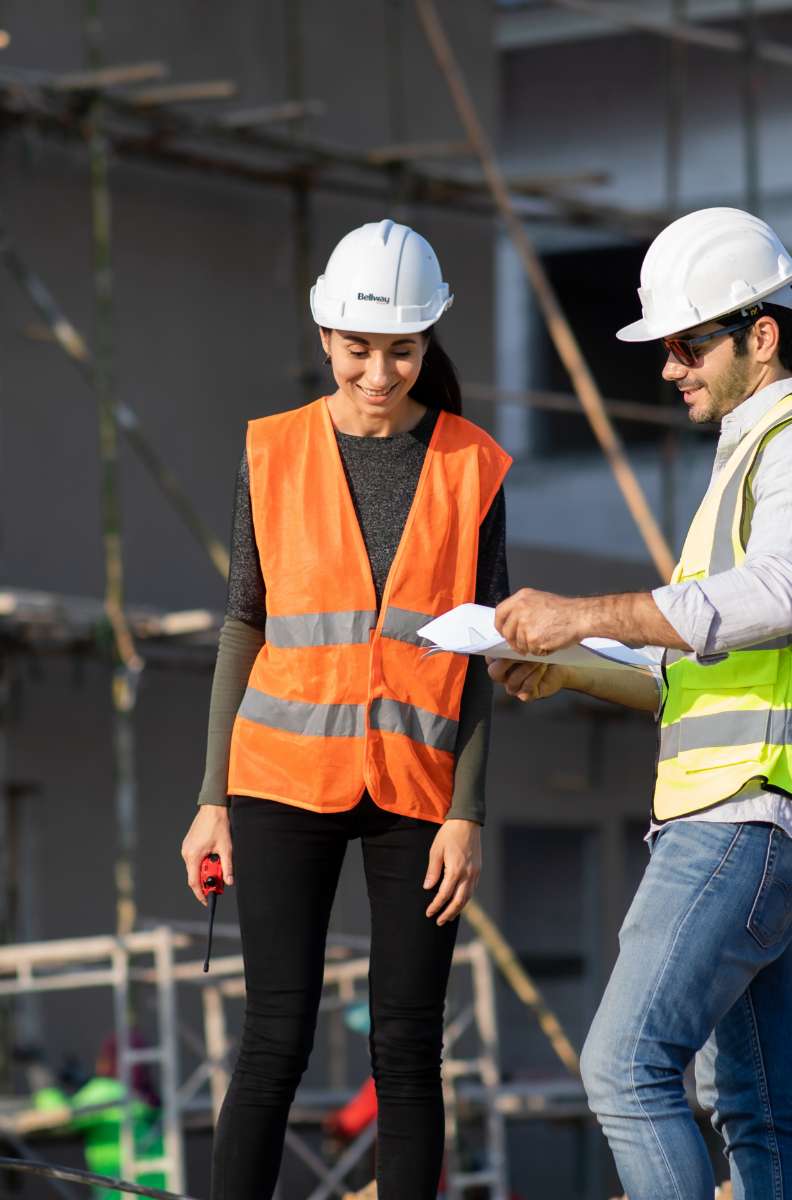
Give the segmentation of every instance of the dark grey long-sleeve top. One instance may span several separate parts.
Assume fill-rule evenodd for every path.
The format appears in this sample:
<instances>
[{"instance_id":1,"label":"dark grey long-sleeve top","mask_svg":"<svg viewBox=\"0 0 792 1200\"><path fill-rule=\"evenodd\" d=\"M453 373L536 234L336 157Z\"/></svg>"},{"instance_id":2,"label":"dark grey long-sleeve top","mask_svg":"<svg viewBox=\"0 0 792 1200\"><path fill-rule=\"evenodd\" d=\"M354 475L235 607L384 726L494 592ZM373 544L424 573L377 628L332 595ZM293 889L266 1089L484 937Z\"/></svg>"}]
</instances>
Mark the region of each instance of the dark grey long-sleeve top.
<instances>
[{"instance_id":1,"label":"dark grey long-sleeve top","mask_svg":"<svg viewBox=\"0 0 792 1200\"><path fill-rule=\"evenodd\" d=\"M210 706L206 769L198 803L227 804L228 759L233 722L256 657L266 637L266 587L258 555L251 511L247 457L243 455L237 479L232 535L231 563L225 621L221 632ZM387 437L362 437L335 431L341 456L372 569L378 604L409 513L427 450L437 418L437 412L430 409L412 430ZM491 719L492 690L483 658L471 658L463 691L457 740L453 799L447 818L462 818L483 823L485 808L484 788ZM493 606L509 594L505 541L505 499L501 488L481 526L477 569L476 602Z\"/></svg>"}]
</instances>

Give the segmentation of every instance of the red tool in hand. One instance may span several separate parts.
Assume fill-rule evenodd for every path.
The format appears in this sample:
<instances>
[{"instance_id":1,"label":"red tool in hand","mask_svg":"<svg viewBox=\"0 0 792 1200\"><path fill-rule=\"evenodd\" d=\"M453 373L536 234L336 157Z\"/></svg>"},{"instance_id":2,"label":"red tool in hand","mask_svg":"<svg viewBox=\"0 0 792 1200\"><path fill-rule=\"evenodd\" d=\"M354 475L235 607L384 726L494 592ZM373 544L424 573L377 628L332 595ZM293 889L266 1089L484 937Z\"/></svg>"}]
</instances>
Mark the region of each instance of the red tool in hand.
<instances>
[{"instance_id":1,"label":"red tool in hand","mask_svg":"<svg viewBox=\"0 0 792 1200\"><path fill-rule=\"evenodd\" d=\"M221 862L219 854L213 852L203 858L200 869L200 884L203 895L209 897L209 922L207 952L203 967L204 972L208 972L211 952L213 929L217 897L224 892L224 881Z\"/></svg>"}]
</instances>

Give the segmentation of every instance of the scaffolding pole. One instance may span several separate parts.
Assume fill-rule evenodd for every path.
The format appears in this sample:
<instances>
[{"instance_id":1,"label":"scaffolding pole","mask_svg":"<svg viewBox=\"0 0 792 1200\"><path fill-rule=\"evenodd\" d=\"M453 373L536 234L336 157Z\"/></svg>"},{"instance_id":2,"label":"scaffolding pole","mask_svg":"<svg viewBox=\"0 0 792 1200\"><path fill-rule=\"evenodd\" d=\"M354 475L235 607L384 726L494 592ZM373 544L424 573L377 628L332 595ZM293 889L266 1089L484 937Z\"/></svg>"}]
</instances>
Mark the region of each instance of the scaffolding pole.
<instances>
[{"instance_id":1,"label":"scaffolding pole","mask_svg":"<svg viewBox=\"0 0 792 1200\"><path fill-rule=\"evenodd\" d=\"M105 574L105 611L113 636L115 662L112 675L113 748L118 846L115 867L117 934L129 934L135 925L134 864L136 849L136 776L134 712L142 661L136 650L124 611L124 587L118 443L114 376L113 283L111 247L111 205L107 146L102 129L103 103L98 94L89 101L86 126L90 165L96 348L93 364L93 382L98 406L102 536ZM88 69L101 70L101 0L83 0L83 24Z\"/></svg>"},{"instance_id":2,"label":"scaffolding pole","mask_svg":"<svg viewBox=\"0 0 792 1200\"><path fill-rule=\"evenodd\" d=\"M266 186L292 187L296 181L316 190L384 203L389 201L387 177L392 170L391 160L383 162L370 152L273 131L269 126L233 127L222 117L200 118L168 107L143 109L113 94L104 97L106 114L105 133L114 154L120 158L190 170L205 178L214 175ZM662 225L663 212L629 210L568 195L569 186L593 181L576 175L512 179L509 184L526 219L556 219L573 224L598 225L638 237L653 236ZM8 127L32 125L46 135L62 139L83 138L80 119L51 82L0 70L0 118ZM492 204L484 182L466 173L444 174L417 169L410 153L400 164L411 203L492 216ZM264 163L252 159L253 152L268 156Z\"/></svg>"},{"instance_id":3,"label":"scaffolding pole","mask_svg":"<svg viewBox=\"0 0 792 1200\"><path fill-rule=\"evenodd\" d=\"M567 371L587 417L651 557L662 579L667 582L673 570L674 557L650 509L640 484L629 463L622 443L605 410L600 392L538 255L512 202L508 187L437 12L434 0L416 0L417 12L428 41L447 84L459 117L478 156L486 179L505 225L513 241L544 317L552 340Z\"/></svg>"}]
</instances>

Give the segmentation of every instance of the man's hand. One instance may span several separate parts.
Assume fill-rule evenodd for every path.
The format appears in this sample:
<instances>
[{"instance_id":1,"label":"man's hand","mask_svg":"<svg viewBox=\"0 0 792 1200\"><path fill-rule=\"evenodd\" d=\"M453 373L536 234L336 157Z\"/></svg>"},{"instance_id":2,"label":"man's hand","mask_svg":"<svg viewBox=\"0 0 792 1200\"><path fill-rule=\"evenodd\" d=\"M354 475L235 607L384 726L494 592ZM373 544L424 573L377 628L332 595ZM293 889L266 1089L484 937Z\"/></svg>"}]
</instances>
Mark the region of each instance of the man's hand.
<instances>
[{"instance_id":1,"label":"man's hand","mask_svg":"<svg viewBox=\"0 0 792 1200\"><path fill-rule=\"evenodd\" d=\"M563 667L553 664L545 664L533 662L515 662L511 660L487 658L488 672L492 680L503 685L507 693L524 702L531 702L553 696L566 685L566 673Z\"/></svg>"},{"instance_id":2,"label":"man's hand","mask_svg":"<svg viewBox=\"0 0 792 1200\"><path fill-rule=\"evenodd\" d=\"M474 822L453 818L446 821L440 828L431 846L427 873L423 885L425 889L433 888L442 879L438 892L427 909L426 916L431 919L437 915L437 924L442 925L456 918L473 894L481 872L481 847L480 826Z\"/></svg>"},{"instance_id":3,"label":"man's hand","mask_svg":"<svg viewBox=\"0 0 792 1200\"><path fill-rule=\"evenodd\" d=\"M525 587L498 605L495 611L495 625L498 632L517 652L545 655L579 641L581 636L580 627L581 600L559 596Z\"/></svg>"}]
</instances>

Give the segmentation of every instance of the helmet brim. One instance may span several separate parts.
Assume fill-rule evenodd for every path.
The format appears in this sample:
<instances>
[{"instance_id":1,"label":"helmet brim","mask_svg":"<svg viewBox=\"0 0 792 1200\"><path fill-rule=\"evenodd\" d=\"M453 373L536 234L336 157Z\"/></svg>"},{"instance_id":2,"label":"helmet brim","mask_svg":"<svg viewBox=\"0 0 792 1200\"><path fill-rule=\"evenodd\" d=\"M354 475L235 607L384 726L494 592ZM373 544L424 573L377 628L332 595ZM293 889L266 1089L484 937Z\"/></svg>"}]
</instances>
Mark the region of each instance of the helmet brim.
<instances>
[{"instance_id":1,"label":"helmet brim","mask_svg":"<svg viewBox=\"0 0 792 1200\"><path fill-rule=\"evenodd\" d=\"M733 304L705 316L699 315L698 320L691 321L689 325L652 326L643 318L617 330L616 337L621 341L635 343L657 340L682 333L684 329L692 328L696 325L719 319L729 314L739 312L763 301L773 302L785 307L792 307L792 302L783 296L792 281L791 275L780 282L774 281L772 287L767 287L737 304Z\"/></svg>"},{"instance_id":2,"label":"helmet brim","mask_svg":"<svg viewBox=\"0 0 792 1200\"><path fill-rule=\"evenodd\" d=\"M322 327L335 329L342 332L351 332L392 335L417 333L424 331L436 323L439 317L426 321L414 323L374 322L369 318L365 322L361 321L351 323L344 320L325 321L318 318L316 314L313 314L315 322Z\"/></svg>"},{"instance_id":3,"label":"helmet brim","mask_svg":"<svg viewBox=\"0 0 792 1200\"><path fill-rule=\"evenodd\" d=\"M626 342L634 342L636 343L654 340L669 334L659 333L649 327L646 321L642 318L618 330L615 336L620 340Z\"/></svg>"},{"instance_id":4,"label":"helmet brim","mask_svg":"<svg viewBox=\"0 0 792 1200\"><path fill-rule=\"evenodd\" d=\"M436 323L453 304L454 296L446 294L439 305L425 305L423 310L429 309L432 315L421 320L395 320L392 308L389 315L385 312L378 318L376 314L377 305L368 305L363 312L359 306L325 302L319 293L319 281L310 291L310 308L313 319L320 327L352 332L393 335L423 332Z\"/></svg>"}]
</instances>

